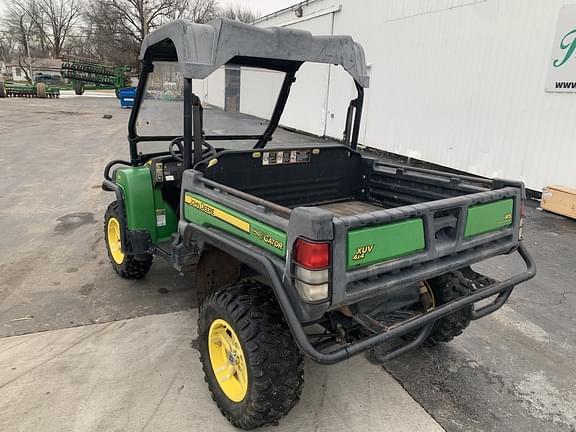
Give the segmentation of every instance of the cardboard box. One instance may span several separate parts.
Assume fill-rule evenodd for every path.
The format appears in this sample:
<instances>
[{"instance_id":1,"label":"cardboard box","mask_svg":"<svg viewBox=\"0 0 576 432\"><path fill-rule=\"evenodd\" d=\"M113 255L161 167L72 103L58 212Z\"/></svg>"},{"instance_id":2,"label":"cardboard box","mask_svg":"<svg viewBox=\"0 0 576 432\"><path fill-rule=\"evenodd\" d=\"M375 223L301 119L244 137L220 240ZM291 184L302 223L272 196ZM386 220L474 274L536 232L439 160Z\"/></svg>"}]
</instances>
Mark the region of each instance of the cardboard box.
<instances>
[{"instance_id":1,"label":"cardboard box","mask_svg":"<svg viewBox=\"0 0 576 432\"><path fill-rule=\"evenodd\" d=\"M542 193L541 208L548 211L576 219L576 189L557 185L552 186L548 186L544 188Z\"/></svg>"}]
</instances>

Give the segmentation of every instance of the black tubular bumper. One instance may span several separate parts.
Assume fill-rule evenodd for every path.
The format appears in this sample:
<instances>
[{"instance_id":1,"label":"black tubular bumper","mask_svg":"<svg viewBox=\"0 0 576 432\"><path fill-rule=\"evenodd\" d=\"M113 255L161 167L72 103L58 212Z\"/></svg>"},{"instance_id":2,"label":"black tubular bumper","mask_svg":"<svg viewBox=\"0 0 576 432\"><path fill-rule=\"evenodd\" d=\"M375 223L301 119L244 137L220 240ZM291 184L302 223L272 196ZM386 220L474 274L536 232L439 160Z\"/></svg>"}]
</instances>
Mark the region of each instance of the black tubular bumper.
<instances>
[{"instance_id":1,"label":"black tubular bumper","mask_svg":"<svg viewBox=\"0 0 576 432\"><path fill-rule=\"evenodd\" d=\"M381 357L382 361L393 358L422 344L430 332L435 321L476 302L480 301L492 296L498 295L492 302L472 311L471 319L478 319L497 310L506 302L515 286L530 279L536 275L536 269L535 262L522 243L517 250L526 265L525 271L507 279L476 290L471 294L435 308L428 312L388 328L387 330L329 352L323 352L316 349L309 341L304 331L302 324L298 319L282 280L282 276L270 259L255 249L243 246L237 241L217 231L196 225L187 225L184 238L188 237L186 231L193 231L196 239L211 244L224 250L244 262L261 271L268 276L277 299L281 307L292 334L301 351L315 361L324 364L332 364L344 360L378 345L407 334L417 331L417 336L410 342Z\"/></svg>"}]
</instances>

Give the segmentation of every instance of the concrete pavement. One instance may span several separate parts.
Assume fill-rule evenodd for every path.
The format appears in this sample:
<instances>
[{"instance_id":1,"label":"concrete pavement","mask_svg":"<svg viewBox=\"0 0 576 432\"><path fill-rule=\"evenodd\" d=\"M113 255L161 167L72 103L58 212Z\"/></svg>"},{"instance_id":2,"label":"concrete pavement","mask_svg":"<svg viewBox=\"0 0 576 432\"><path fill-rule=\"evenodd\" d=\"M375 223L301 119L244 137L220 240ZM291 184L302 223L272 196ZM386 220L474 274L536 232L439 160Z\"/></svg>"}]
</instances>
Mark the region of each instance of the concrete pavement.
<instances>
[{"instance_id":1,"label":"concrete pavement","mask_svg":"<svg viewBox=\"0 0 576 432\"><path fill-rule=\"evenodd\" d=\"M197 351L191 346L196 333L197 312L193 311L150 316L134 319L0 339L0 430L4 432L29 431L57 432L146 431L188 431L219 432L236 430L226 421L210 398L200 365ZM278 426L264 429L278 432L299 431L400 432L431 432L444 430L401 387L391 376L359 357L332 367L321 366L308 362L305 368L306 383L301 402Z\"/></svg>"}]
</instances>

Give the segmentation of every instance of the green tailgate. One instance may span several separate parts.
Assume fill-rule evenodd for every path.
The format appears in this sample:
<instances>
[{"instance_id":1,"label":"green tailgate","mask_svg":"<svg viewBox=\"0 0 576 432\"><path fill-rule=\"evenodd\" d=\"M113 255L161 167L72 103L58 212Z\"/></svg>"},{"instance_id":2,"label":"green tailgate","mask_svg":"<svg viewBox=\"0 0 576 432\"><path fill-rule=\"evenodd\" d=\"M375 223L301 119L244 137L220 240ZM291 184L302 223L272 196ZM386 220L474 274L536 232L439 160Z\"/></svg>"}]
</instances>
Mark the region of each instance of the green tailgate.
<instances>
[{"instance_id":1,"label":"green tailgate","mask_svg":"<svg viewBox=\"0 0 576 432\"><path fill-rule=\"evenodd\" d=\"M234 235L270 251L275 254L284 257L286 253L286 248L287 238L284 232L261 222L244 214L226 207L200 195L187 192L185 195L185 206L184 213L186 220L200 225L214 227Z\"/></svg>"},{"instance_id":2,"label":"green tailgate","mask_svg":"<svg viewBox=\"0 0 576 432\"><path fill-rule=\"evenodd\" d=\"M468 238L478 235L497 230L511 225L513 221L513 199L509 199L501 200L484 204L477 205L469 208L468 211L465 230L465 237Z\"/></svg>"},{"instance_id":3,"label":"green tailgate","mask_svg":"<svg viewBox=\"0 0 576 432\"><path fill-rule=\"evenodd\" d=\"M348 231L347 268L352 268L369 265L374 263L386 261L413 253L425 249L425 243L423 221L419 218L414 218L384 225L364 228Z\"/></svg>"}]
</instances>

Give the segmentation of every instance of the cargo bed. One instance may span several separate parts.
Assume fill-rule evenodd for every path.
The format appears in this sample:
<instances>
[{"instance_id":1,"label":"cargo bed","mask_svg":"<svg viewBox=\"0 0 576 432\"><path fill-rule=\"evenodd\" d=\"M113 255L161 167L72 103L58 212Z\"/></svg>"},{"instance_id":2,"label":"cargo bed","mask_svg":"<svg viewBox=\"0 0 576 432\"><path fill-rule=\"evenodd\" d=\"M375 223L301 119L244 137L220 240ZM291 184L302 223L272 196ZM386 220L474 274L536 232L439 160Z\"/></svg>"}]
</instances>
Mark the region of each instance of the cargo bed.
<instances>
[{"instance_id":1,"label":"cargo bed","mask_svg":"<svg viewBox=\"0 0 576 432\"><path fill-rule=\"evenodd\" d=\"M379 206L372 203L354 200L346 200L344 201L322 204L317 205L317 207L327 210L331 212L337 216L351 216L356 214L373 212L379 210L383 209L383 206Z\"/></svg>"},{"instance_id":2,"label":"cargo bed","mask_svg":"<svg viewBox=\"0 0 576 432\"><path fill-rule=\"evenodd\" d=\"M205 178L288 209L303 206L314 206L324 208L341 217L383 209L388 209L471 194L489 190L491 182L480 178L465 177L399 166L365 157L343 145L327 145L319 147L290 149L273 149L264 152L247 150L235 151L226 151L219 155L217 162L201 168Z\"/></svg>"},{"instance_id":3,"label":"cargo bed","mask_svg":"<svg viewBox=\"0 0 576 432\"><path fill-rule=\"evenodd\" d=\"M242 230L239 235L253 244L260 245L275 255L285 258L291 247L291 226L293 234L313 238L319 225L323 225L335 243L334 254L341 253L333 271L343 289L333 291L333 300L342 303L368 297L386 285L395 285L403 268L414 281L487 257L514 250L518 244L521 221L520 210L524 192L523 184L516 182L495 181L397 165L365 157L345 146L332 145L319 147L288 149L225 151L201 167L195 181L187 190L196 190L198 195L188 195L189 204L197 206L190 217L206 224L214 219L201 214L223 213L216 227L232 234ZM244 214L249 214L253 219L244 219Z\"/></svg>"}]
</instances>

